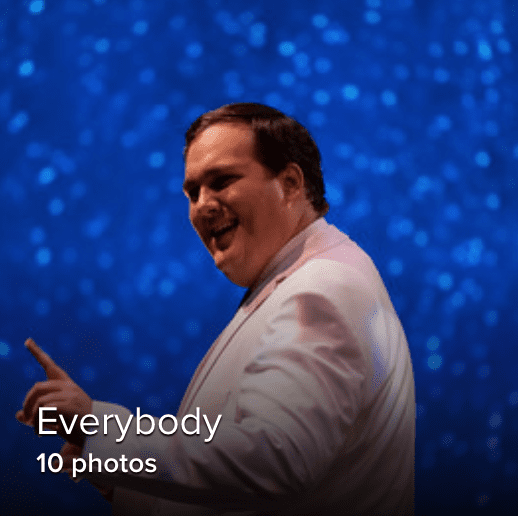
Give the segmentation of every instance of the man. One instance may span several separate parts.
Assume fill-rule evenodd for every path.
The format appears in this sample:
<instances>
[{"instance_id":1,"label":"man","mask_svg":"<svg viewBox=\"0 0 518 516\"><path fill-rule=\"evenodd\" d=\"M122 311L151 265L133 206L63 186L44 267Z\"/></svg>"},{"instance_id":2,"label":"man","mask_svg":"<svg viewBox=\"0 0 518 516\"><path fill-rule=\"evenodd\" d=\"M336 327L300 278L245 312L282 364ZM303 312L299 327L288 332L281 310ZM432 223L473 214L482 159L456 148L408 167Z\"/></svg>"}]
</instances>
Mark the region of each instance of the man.
<instances>
[{"instance_id":1,"label":"man","mask_svg":"<svg viewBox=\"0 0 518 516\"><path fill-rule=\"evenodd\" d=\"M212 256L216 265L234 283L249 288L240 308L200 364L183 398L178 418L200 407L212 422L221 413L221 422L211 442L183 434L140 436L130 430L122 443L113 442L121 433L112 428L106 437L100 432L92 436L60 434L69 440L62 451L67 466L75 455L92 453L96 457L155 458L158 472L151 474L118 473L88 476L92 482L107 486L103 489L113 501L114 514L246 514L301 514L413 515L415 408L412 366L404 333L378 272L369 257L345 235L322 219L327 210L318 149L304 127L268 106L244 103L225 106L201 116L186 133L184 190L189 200L190 221ZM130 411L115 405L93 401L32 343L28 345L48 373L49 380L32 388L17 418L33 425L39 406L54 406L69 421L75 414L118 415L126 422Z\"/></svg>"}]
</instances>

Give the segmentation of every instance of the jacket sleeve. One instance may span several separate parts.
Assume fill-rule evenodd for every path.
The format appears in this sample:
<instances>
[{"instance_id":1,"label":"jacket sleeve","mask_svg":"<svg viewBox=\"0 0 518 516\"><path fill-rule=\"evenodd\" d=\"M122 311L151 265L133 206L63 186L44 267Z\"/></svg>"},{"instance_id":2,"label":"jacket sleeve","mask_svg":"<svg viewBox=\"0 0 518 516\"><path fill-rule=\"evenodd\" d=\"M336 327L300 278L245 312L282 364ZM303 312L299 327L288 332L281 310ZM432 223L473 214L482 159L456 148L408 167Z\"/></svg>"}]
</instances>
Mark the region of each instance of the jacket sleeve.
<instances>
[{"instance_id":1,"label":"jacket sleeve","mask_svg":"<svg viewBox=\"0 0 518 516\"><path fill-rule=\"evenodd\" d=\"M260 352L251 357L242 373L234 418L222 419L211 441L206 443L199 435L189 436L179 430L169 437L157 431L159 419L155 419L155 432L149 436L137 435L134 417L123 441L113 442L122 435L112 418L107 436L100 432L86 440L83 457L118 458L124 454L126 458L155 459L156 472L135 474L119 472L93 475L96 481L180 502L230 509L261 507L293 499L317 485L325 475L338 453L354 442L353 426L363 403L363 390L368 368L369 314L373 311L374 299L361 275L342 266L309 264L288 278L281 287L289 291L277 312L267 319L261 338ZM104 415L118 414L124 425L131 413L118 405L95 402L93 410L101 422Z\"/></svg>"}]
</instances>

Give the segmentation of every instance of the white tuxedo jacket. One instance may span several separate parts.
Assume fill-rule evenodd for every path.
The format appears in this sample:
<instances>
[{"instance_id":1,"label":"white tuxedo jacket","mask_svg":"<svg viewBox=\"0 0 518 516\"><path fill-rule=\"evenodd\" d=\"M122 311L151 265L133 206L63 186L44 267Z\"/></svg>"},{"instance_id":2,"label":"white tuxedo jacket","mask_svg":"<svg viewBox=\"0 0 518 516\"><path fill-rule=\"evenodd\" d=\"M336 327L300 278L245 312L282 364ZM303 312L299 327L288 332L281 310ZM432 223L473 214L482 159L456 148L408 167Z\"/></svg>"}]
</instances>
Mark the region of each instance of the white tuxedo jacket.
<instances>
[{"instance_id":1,"label":"white tuxedo jacket","mask_svg":"<svg viewBox=\"0 0 518 516\"><path fill-rule=\"evenodd\" d=\"M150 436L137 436L132 423L123 442L114 443L120 432L115 426L106 436L101 433L87 438L82 456L142 458L155 458L157 471L153 474L116 473L96 476L93 480L115 486L113 513L124 515L308 514L387 515L413 515L414 479L415 410L413 370L405 335L382 281L371 259L343 233L320 218L289 242L262 274L262 278L200 363L185 394L177 418L200 409L213 424L219 414L223 416L211 442L205 444L203 436L187 436L179 432L169 437L156 432ZM101 421L104 414L119 414L125 422L131 413L118 405L94 402L93 412Z\"/></svg>"}]
</instances>

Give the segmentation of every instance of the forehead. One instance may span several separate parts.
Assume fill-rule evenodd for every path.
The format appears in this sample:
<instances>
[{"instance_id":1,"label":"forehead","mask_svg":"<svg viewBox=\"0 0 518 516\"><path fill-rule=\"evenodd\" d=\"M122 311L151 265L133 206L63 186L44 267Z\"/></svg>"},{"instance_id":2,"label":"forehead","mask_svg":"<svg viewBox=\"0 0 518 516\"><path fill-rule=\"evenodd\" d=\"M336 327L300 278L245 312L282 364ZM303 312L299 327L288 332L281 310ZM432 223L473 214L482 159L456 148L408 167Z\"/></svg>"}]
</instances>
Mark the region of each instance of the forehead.
<instances>
[{"instance_id":1,"label":"forehead","mask_svg":"<svg viewBox=\"0 0 518 516\"><path fill-rule=\"evenodd\" d=\"M213 164L218 161L241 159L249 159L254 158L255 151L254 134L250 126L243 123L232 123L221 122L212 125L203 130L190 144L185 160L186 173L192 169L198 169L209 164Z\"/></svg>"}]
</instances>

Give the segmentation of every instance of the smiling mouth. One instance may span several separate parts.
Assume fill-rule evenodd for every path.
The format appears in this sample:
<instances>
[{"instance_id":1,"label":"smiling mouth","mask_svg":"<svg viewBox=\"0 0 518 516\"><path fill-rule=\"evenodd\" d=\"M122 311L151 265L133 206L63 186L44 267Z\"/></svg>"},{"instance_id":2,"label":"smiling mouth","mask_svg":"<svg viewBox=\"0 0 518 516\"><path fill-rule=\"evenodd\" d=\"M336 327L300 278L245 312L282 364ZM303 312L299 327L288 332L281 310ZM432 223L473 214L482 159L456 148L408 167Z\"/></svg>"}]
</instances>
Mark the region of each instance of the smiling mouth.
<instances>
[{"instance_id":1,"label":"smiling mouth","mask_svg":"<svg viewBox=\"0 0 518 516\"><path fill-rule=\"evenodd\" d=\"M233 230L237 227L239 223L237 219L216 230L210 230L210 237L213 242L218 250L225 250L230 245L231 241L231 235L233 234Z\"/></svg>"},{"instance_id":2,"label":"smiling mouth","mask_svg":"<svg viewBox=\"0 0 518 516\"><path fill-rule=\"evenodd\" d=\"M235 228L238 224L238 220L236 218L235 220L229 223L217 230L213 230L210 232L211 236L212 237L216 237L216 238L221 236L227 232Z\"/></svg>"}]
</instances>

